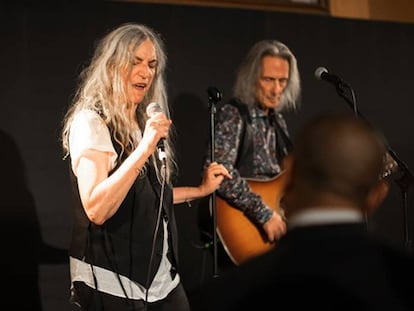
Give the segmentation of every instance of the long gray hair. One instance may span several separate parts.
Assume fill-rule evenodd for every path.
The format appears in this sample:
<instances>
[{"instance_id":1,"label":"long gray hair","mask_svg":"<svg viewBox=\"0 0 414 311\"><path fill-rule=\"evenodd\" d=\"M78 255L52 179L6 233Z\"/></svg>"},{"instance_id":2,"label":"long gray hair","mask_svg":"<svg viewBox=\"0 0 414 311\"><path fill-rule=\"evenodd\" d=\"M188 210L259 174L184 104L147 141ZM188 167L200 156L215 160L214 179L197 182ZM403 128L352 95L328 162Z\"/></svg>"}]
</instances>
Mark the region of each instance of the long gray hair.
<instances>
[{"instance_id":1,"label":"long gray hair","mask_svg":"<svg viewBox=\"0 0 414 311\"><path fill-rule=\"evenodd\" d=\"M63 128L61 137L64 153L69 154L68 136L71 124L76 113L84 109L89 109L98 112L111 131L112 137L121 148L119 159L126 157L137 147L138 143L133 124L125 113L125 108L131 108L133 104L127 97L129 85L124 81L125 73L129 74L132 68L135 50L148 39L154 44L157 58L157 66L153 81L143 100L135 110L139 128L143 131L148 117L144 111L150 102L157 102L166 115L170 117L167 99L167 93L164 75L167 59L162 39L154 30L142 24L128 23L120 26L109 33L100 40L90 63L81 73L79 87L75 95L71 106L68 110L63 121ZM172 134L165 141L165 147L167 155L167 174L168 180L176 168L176 163L173 156L172 142ZM155 161L154 155L151 161Z\"/></svg>"},{"instance_id":2,"label":"long gray hair","mask_svg":"<svg viewBox=\"0 0 414 311\"><path fill-rule=\"evenodd\" d=\"M239 68L233 89L233 95L240 100L248 105L255 105L257 100L256 97L256 86L261 74L261 63L264 56L278 56L288 61L290 69L288 83L282 95L281 102L277 109L279 111L286 109L296 109L299 103L301 90L300 79L296 59L294 55L286 45L276 40L262 40L253 45L242 62Z\"/></svg>"}]
</instances>

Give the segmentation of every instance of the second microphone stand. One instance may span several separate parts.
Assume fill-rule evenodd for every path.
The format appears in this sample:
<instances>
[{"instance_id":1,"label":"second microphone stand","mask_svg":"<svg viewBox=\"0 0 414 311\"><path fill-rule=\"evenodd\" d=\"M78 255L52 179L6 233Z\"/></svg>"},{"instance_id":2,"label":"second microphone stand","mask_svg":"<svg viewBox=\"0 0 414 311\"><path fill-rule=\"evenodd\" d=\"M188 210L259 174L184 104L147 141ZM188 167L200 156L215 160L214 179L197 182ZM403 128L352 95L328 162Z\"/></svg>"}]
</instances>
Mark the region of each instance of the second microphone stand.
<instances>
[{"instance_id":1,"label":"second microphone stand","mask_svg":"<svg viewBox=\"0 0 414 311\"><path fill-rule=\"evenodd\" d=\"M410 186L414 184L414 176L410 171L407 165L399 158L394 150L387 144L387 151L389 155L395 162L401 173L400 177L395 179L394 180L399 187L401 193L403 205L404 232L404 239L406 247L410 249L412 248L412 242L409 237L408 216L408 191ZM339 96L345 100L348 105L352 108L356 116L361 118L368 122L366 118L360 113L357 107L355 93L351 86L347 82L341 81L336 84L336 90ZM352 100L346 96L346 90L348 89L352 96Z\"/></svg>"}]
</instances>

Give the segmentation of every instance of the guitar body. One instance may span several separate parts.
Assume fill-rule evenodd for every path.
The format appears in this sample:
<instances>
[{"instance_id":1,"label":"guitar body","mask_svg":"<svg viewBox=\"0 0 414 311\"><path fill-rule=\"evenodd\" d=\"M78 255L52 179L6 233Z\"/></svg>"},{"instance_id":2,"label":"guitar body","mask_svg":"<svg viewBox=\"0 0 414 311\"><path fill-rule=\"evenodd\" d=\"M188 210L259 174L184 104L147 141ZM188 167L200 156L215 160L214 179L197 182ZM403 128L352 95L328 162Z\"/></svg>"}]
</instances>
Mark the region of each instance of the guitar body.
<instances>
[{"instance_id":1,"label":"guitar body","mask_svg":"<svg viewBox=\"0 0 414 311\"><path fill-rule=\"evenodd\" d=\"M233 262L238 265L250 259L266 252L274 248L276 244L268 242L264 235L263 230L258 228L250 219L245 216L243 212L227 203L226 201L217 196L216 199L216 210L217 232L225 250ZM260 195L265 203L275 211L280 212L280 201L282 197L283 191L285 185L286 175L282 173L270 180L263 181L250 179L246 179L253 192Z\"/></svg>"},{"instance_id":2,"label":"guitar body","mask_svg":"<svg viewBox=\"0 0 414 311\"><path fill-rule=\"evenodd\" d=\"M277 244L268 242L264 234L263 230L258 228L255 224L246 217L243 212L227 203L227 202L218 196L216 196L216 211L217 233L226 252L233 262L237 265L266 252L274 248ZM272 179L264 181L253 179L245 179L250 186L252 191L258 194L268 206L278 212L280 212L280 202L282 198L286 183L286 174L283 172ZM384 169L380 177L381 180L377 190L376 195L371 197L371 205L375 207L380 204L388 194L389 184L384 178L397 171L398 165L392 157L387 153L384 163Z\"/></svg>"}]
</instances>

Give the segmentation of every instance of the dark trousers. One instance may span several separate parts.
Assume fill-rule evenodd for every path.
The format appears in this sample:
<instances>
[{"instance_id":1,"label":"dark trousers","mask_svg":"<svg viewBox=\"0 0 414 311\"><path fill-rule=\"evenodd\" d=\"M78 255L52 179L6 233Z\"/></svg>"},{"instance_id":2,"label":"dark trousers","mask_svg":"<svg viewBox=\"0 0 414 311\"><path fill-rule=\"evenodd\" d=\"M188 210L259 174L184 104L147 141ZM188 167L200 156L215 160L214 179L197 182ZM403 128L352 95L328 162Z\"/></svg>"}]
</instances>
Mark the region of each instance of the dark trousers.
<instances>
[{"instance_id":1,"label":"dark trousers","mask_svg":"<svg viewBox=\"0 0 414 311\"><path fill-rule=\"evenodd\" d=\"M137 300L118 297L98 291L86 285L82 282L74 282L75 300L80 307L80 310L85 311L166 311L189 311L190 308L187 296L181 283L165 298L159 301L148 303L146 307L144 300Z\"/></svg>"}]
</instances>

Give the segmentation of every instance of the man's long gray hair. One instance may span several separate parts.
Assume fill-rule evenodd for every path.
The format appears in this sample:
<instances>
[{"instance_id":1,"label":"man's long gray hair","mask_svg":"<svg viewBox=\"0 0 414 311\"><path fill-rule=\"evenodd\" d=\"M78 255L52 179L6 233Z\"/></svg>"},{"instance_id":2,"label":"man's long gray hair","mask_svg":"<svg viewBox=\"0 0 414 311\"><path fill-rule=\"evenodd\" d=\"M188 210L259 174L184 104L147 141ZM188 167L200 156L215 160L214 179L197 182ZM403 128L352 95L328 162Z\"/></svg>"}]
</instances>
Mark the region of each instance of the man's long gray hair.
<instances>
[{"instance_id":1,"label":"man's long gray hair","mask_svg":"<svg viewBox=\"0 0 414 311\"><path fill-rule=\"evenodd\" d=\"M268 56L278 56L288 61L289 65L289 76L287 85L282 95L281 102L277 109L279 111L286 109L296 109L299 104L301 88L299 74L296 59L294 55L286 45L276 40L262 40L253 45L240 65L233 90L233 95L247 105L256 105L256 87L261 75L262 61L263 57Z\"/></svg>"}]
</instances>

